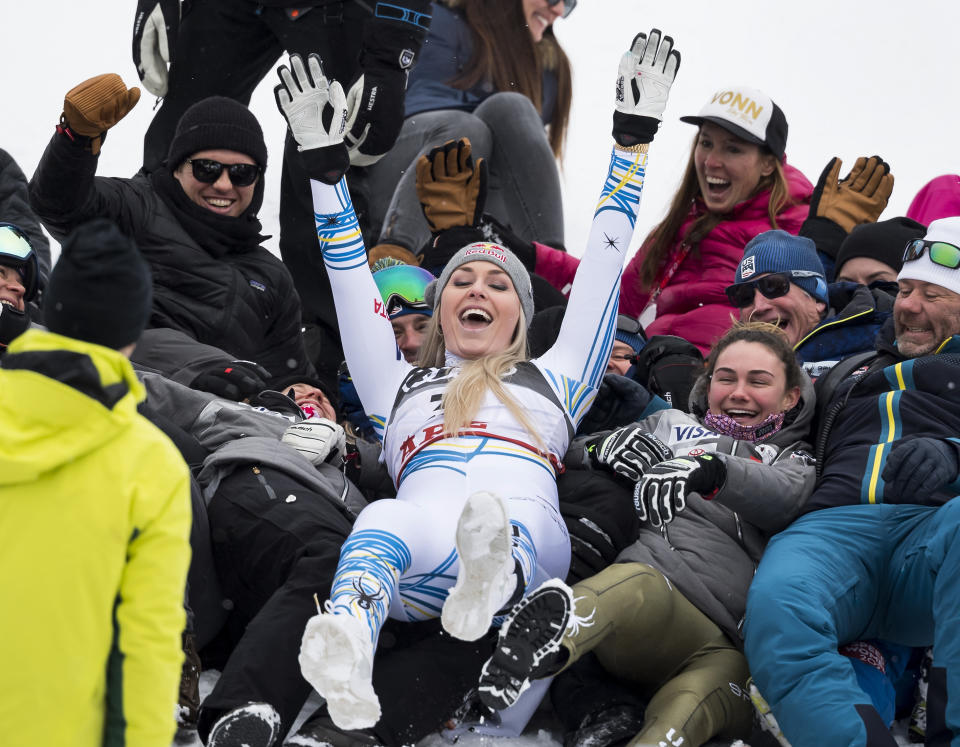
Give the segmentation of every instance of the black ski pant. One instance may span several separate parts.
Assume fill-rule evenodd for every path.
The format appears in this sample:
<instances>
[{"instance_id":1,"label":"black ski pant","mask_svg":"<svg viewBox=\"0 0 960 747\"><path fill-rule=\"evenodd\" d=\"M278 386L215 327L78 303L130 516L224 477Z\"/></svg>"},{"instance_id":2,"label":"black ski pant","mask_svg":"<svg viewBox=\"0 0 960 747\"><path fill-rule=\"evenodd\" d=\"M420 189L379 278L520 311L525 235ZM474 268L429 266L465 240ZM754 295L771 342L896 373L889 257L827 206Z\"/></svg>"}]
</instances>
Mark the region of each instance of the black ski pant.
<instances>
[{"instance_id":1,"label":"black ski pant","mask_svg":"<svg viewBox=\"0 0 960 747\"><path fill-rule=\"evenodd\" d=\"M307 489L284 472L258 465L243 465L222 481L208 507L214 557L224 595L232 609L226 634L236 642L216 685L202 705L198 729L204 742L213 724L223 713L250 702L269 702L281 716L283 734L291 727L312 689L301 675L298 658L303 631L308 619L317 613L314 596L324 601L329 595L342 544L350 532L352 521L346 509L327 497Z\"/></svg>"},{"instance_id":2,"label":"black ski pant","mask_svg":"<svg viewBox=\"0 0 960 747\"><path fill-rule=\"evenodd\" d=\"M320 54L325 74L341 82L346 90L358 70L358 56L363 25L370 14L354 0L336 1L301 11L292 19L283 8L265 7L248 0L187 0L183 4L182 16L169 78L168 93L146 132L144 143L144 168L151 172L164 161L179 118L189 106L206 97L220 95L248 104L255 87L271 73L284 51L305 56L312 52ZM336 370L343 357L329 282L317 245L309 180L297 156L297 145L287 133L281 176L280 213L280 253L294 280L302 304L304 322L316 326L311 335L310 354L321 378L336 387Z\"/></svg>"}]
</instances>

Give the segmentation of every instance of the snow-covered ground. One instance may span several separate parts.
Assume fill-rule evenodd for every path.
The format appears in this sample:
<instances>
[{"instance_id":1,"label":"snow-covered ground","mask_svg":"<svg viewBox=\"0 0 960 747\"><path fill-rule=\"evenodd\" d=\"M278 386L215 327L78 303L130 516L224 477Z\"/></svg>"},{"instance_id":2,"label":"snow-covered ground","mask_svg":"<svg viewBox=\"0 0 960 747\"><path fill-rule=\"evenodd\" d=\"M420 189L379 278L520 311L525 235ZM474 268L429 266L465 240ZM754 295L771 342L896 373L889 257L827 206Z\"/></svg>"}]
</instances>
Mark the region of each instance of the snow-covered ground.
<instances>
[{"instance_id":1,"label":"snow-covered ground","mask_svg":"<svg viewBox=\"0 0 960 747\"><path fill-rule=\"evenodd\" d=\"M955 82L959 71L955 37L960 24L960 4L938 0L878 0L872 3L811 0L801 3L771 3L766 0L643 2L636 0L581 0L574 14L557 24L557 33L573 61L575 89L572 120L563 171L567 245L573 254L581 254L608 153L613 81L619 57L635 33L655 26L674 36L683 60L662 128L654 144L635 244L662 217L686 161L694 129L677 121L679 116L696 113L712 92L726 85L746 85L764 90L784 109L789 123L788 159L814 182L830 156L841 156L848 167L858 155L880 154L891 163L897 181L886 217L903 214L916 191L934 175L960 172L960 154L955 137L960 111ZM0 146L11 153L30 176L58 119L64 93L83 79L104 72L119 72L130 86L137 82L130 55L130 32L135 4L132 0L102 0L96 3L55 0L46 3L6 2L0 15L4 32L0 52L4 100L0 122ZM110 135L101 158L100 174L131 175L140 165L142 135L152 115L153 100L148 96ZM267 233L276 234L283 122L273 103L271 76L256 92L250 106L261 119L273 157L262 216ZM534 732L514 742L530 747L556 743L550 732Z\"/></svg>"}]
</instances>

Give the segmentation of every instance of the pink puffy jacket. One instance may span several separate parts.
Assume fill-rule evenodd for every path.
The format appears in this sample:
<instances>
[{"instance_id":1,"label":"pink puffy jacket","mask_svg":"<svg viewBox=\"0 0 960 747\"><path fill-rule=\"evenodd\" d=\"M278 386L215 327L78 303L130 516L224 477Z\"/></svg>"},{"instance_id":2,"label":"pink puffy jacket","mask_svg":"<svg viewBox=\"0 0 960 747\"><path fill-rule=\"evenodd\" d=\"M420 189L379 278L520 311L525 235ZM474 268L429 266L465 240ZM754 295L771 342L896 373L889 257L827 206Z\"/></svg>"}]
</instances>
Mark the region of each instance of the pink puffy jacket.
<instances>
[{"instance_id":1,"label":"pink puffy jacket","mask_svg":"<svg viewBox=\"0 0 960 747\"><path fill-rule=\"evenodd\" d=\"M657 318L645 328L647 336L662 334L678 335L695 344L706 354L713 342L731 326L731 314L736 318L738 311L728 304L724 289L732 283L746 243L756 235L772 228L767 215L769 191L765 191L740 204L700 242L699 251L690 251L657 298ZM788 164L783 165L793 203L777 215L778 228L797 234L806 217L813 186L801 172ZM537 252L535 271L566 294L580 260L541 244L535 244ZM639 277L645 250L642 246L625 268L621 283L620 312L637 318L649 301L649 293L641 288ZM698 199L681 230L682 236L692 221L706 209ZM678 242L662 266L661 273L670 265L680 248ZM653 287L660 284L659 277Z\"/></svg>"}]
</instances>

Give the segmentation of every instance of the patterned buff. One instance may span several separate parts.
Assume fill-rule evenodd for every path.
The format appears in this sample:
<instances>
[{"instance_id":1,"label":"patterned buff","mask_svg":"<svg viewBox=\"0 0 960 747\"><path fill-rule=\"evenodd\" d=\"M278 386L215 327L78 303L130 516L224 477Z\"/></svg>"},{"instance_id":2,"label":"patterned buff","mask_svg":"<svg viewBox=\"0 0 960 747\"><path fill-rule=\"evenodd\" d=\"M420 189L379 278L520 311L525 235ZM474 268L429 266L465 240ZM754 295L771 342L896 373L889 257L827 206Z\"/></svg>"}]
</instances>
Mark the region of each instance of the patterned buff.
<instances>
[{"instance_id":1,"label":"patterned buff","mask_svg":"<svg viewBox=\"0 0 960 747\"><path fill-rule=\"evenodd\" d=\"M743 425L735 421L735 419L727 415L708 412L704 418L704 425L717 432L743 441L754 442L765 440L780 430L784 420L785 412L773 413L756 425Z\"/></svg>"}]
</instances>

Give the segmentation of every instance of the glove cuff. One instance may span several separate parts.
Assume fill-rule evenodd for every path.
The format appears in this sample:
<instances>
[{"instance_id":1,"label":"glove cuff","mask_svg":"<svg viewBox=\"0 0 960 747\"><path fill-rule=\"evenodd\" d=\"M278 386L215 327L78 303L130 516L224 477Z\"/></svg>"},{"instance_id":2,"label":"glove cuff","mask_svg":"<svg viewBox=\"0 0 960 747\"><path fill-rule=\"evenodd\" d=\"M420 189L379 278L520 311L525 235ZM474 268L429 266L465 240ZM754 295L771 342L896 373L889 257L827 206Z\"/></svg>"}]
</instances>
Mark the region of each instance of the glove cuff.
<instances>
[{"instance_id":1,"label":"glove cuff","mask_svg":"<svg viewBox=\"0 0 960 747\"><path fill-rule=\"evenodd\" d=\"M426 37L426 26L421 26L414 22L379 16L374 20L369 21L364 28L359 64L364 71L373 68L407 71L412 67ZM409 15L429 25L430 16L409 11ZM385 3L377 3L378 13ZM394 5L389 8L399 11Z\"/></svg>"},{"instance_id":2,"label":"glove cuff","mask_svg":"<svg viewBox=\"0 0 960 747\"><path fill-rule=\"evenodd\" d=\"M83 135L76 132L71 128L66 118L65 114L61 114L60 120L55 129L57 133L66 137L78 147L88 151L95 155L99 155L100 149L107 135L106 131L94 136Z\"/></svg>"},{"instance_id":3,"label":"glove cuff","mask_svg":"<svg viewBox=\"0 0 960 747\"><path fill-rule=\"evenodd\" d=\"M703 472L702 484L690 487L699 493L704 500L712 500L724 485L726 477L726 466L720 457L716 455L706 455L694 457Z\"/></svg>"},{"instance_id":4,"label":"glove cuff","mask_svg":"<svg viewBox=\"0 0 960 747\"><path fill-rule=\"evenodd\" d=\"M799 232L800 236L808 238L814 241L817 251L826 254L835 260L840 246L848 234L840 225L828 218L821 216L811 216L804 221Z\"/></svg>"},{"instance_id":5,"label":"glove cuff","mask_svg":"<svg viewBox=\"0 0 960 747\"><path fill-rule=\"evenodd\" d=\"M300 151L301 161L309 177L329 185L335 185L339 183L350 166L349 151L343 142L338 144L304 150Z\"/></svg>"},{"instance_id":6,"label":"glove cuff","mask_svg":"<svg viewBox=\"0 0 960 747\"><path fill-rule=\"evenodd\" d=\"M616 110L613 115L613 136L618 145L627 148L652 142L660 124L657 118L625 114Z\"/></svg>"}]
</instances>

